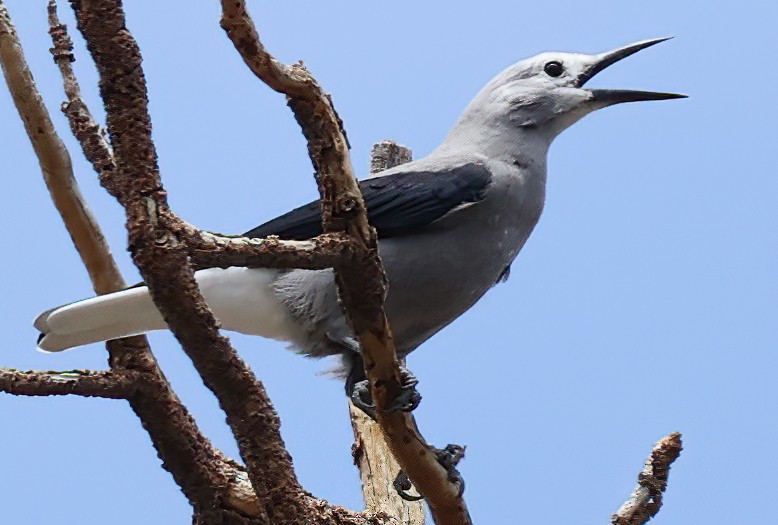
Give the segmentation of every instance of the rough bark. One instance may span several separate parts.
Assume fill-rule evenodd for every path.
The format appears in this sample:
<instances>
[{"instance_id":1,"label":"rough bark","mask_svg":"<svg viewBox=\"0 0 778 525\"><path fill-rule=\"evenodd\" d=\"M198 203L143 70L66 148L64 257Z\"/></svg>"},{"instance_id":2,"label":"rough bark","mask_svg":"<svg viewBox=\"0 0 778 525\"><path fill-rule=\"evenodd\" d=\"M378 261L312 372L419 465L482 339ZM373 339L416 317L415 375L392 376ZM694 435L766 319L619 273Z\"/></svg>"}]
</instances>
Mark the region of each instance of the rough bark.
<instances>
[{"instance_id":1,"label":"rough bark","mask_svg":"<svg viewBox=\"0 0 778 525\"><path fill-rule=\"evenodd\" d=\"M222 25L251 69L271 87L284 94L306 136L323 204L324 235L303 242L221 236L196 229L178 218L169 208L158 170L139 50L125 26L121 0L71 0L79 25L98 70L110 141L106 139L82 99L70 63L74 58L65 27L58 22L54 0L48 4L54 57L63 77L68 102L63 107L72 129L105 188L126 209L129 249L166 321L225 412L247 468L225 457L203 436L161 372L143 336L108 342L110 371L37 372L0 369L0 391L20 395L76 395L126 399L146 429L159 456L194 508L194 524L291 524L377 525L387 523L421 523L404 507L391 503L387 482L397 466L371 463L366 472L382 472L364 483L376 491L367 513L356 513L314 498L299 485L279 432L280 421L262 386L220 332L192 277L195 267L240 265L336 269L342 304L362 347L378 414L378 425L354 419L361 436L356 449L360 460L391 459L384 442L427 502L438 524L470 524L470 519L459 491L419 433L412 415L384 411L400 390L400 372L383 306L386 284L372 229L351 167L346 136L331 100L302 65L286 66L276 61L264 50L242 0L222 0ZM125 286L99 228L78 191L67 150L54 129L32 79L4 4L0 1L0 61L13 98L38 157L47 186L98 293L112 292ZM680 436L672 433L655 446L632 496L611 520L614 525L642 525L659 510L671 463L677 458L681 448ZM404 158L402 149L389 146L374 156L373 172Z\"/></svg>"},{"instance_id":2,"label":"rough bark","mask_svg":"<svg viewBox=\"0 0 778 525\"><path fill-rule=\"evenodd\" d=\"M672 433L659 440L653 448L646 462L643 470L638 476L638 484L629 498L611 518L611 525L643 525L656 515L661 508L663 495L667 487L670 468L672 464L679 456L682 450L682 442L680 433Z\"/></svg>"},{"instance_id":3,"label":"rough bark","mask_svg":"<svg viewBox=\"0 0 778 525\"><path fill-rule=\"evenodd\" d=\"M83 155L92 165L95 171L101 179L112 176L115 169L115 163L110 144L106 138L104 131L95 120L81 94L80 86L72 68L72 64L75 60L73 45L65 25L60 23L58 17L56 0L49 0L48 7L49 33L51 37L53 46L50 50L60 71L67 102L63 103L61 108L68 120L72 132L81 146Z\"/></svg>"},{"instance_id":4,"label":"rough bark","mask_svg":"<svg viewBox=\"0 0 778 525\"><path fill-rule=\"evenodd\" d=\"M307 241L291 241L274 238L254 238L221 236L195 229L178 221L170 221L172 231L177 232L184 240L192 262L198 267L221 267L240 266L274 268L287 268L320 269L334 267L351 247L351 237L338 233L321 235Z\"/></svg>"},{"instance_id":5,"label":"rough bark","mask_svg":"<svg viewBox=\"0 0 778 525\"><path fill-rule=\"evenodd\" d=\"M98 397L116 399L126 399L135 392L138 377L130 374L120 374L113 372L96 372L85 370L79 370L52 372L32 371L23 371L12 369L0 369L0 391L15 395L38 396L63 395L77 395L87 397Z\"/></svg>"},{"instance_id":6,"label":"rough bark","mask_svg":"<svg viewBox=\"0 0 778 525\"><path fill-rule=\"evenodd\" d=\"M345 232L353 237L355 246L336 267L336 278L343 309L359 342L379 421L395 458L427 501L434 518L438 524L470 525L470 517L457 485L450 480L446 471L437 461L435 454L417 430L411 414L384 411L401 392L402 380L391 331L383 309L386 290L386 279L377 249L377 236L368 222L365 206L351 166L348 143L339 118L330 98L301 64L287 66L274 59L263 46L243 0L221 0L222 8L221 24L250 69L271 88L286 95L287 101L307 140L309 156L314 167L322 204L323 227L325 232Z\"/></svg>"},{"instance_id":7,"label":"rough bark","mask_svg":"<svg viewBox=\"0 0 778 525\"><path fill-rule=\"evenodd\" d=\"M373 175L390 168L412 161L412 152L410 148L399 144L391 140L384 140L373 145L371 150L370 165L370 173Z\"/></svg>"},{"instance_id":8,"label":"rough bark","mask_svg":"<svg viewBox=\"0 0 778 525\"><path fill-rule=\"evenodd\" d=\"M139 418L150 437L164 468L169 471L193 506L218 508L223 504L230 512L257 513L256 497L246 497L245 469L224 457L199 431L192 417L174 393L157 364L144 337L135 337L108 343L110 372L101 374L116 378L134 377L138 380L126 397L132 409ZM22 49L5 7L0 0L0 60L9 89L40 162L43 175L50 193L98 294L119 290L126 286L99 227L78 189L67 150L55 130L24 59ZM78 92L72 69L62 68L70 107L79 107L79 112L65 111L75 129L77 122L94 122ZM50 8L55 62L72 61L72 55L62 54L65 28L59 24ZM78 132L77 137L88 157L91 151L99 156L111 151L94 138ZM45 384L39 383L40 389L33 391L28 382L25 395L55 394ZM0 390L21 393L17 383L1 385ZM108 169L109 163L90 160L97 169ZM82 128L93 135L98 128L96 124ZM118 385L106 385L109 391Z\"/></svg>"},{"instance_id":9,"label":"rough bark","mask_svg":"<svg viewBox=\"0 0 778 525\"><path fill-rule=\"evenodd\" d=\"M383 512L392 517L401 525L421 525L425 524L426 512L421 501L411 502L401 498L393 485L400 468L384 438L383 433L379 425L350 403L349 408L354 436L352 450L355 463L359 469L364 503L367 510L377 512ZM370 170L371 174L376 174L384 170L410 161L412 157L411 150L392 141L383 141L374 145L371 151Z\"/></svg>"},{"instance_id":10,"label":"rough bark","mask_svg":"<svg viewBox=\"0 0 778 525\"><path fill-rule=\"evenodd\" d=\"M151 123L147 108L148 102L139 48L126 27L122 5L118 0L76 0L71 2L76 13L77 23L98 70L100 92L107 112L107 127L116 163L116 171L101 182L125 209L127 214L128 242L132 256L166 322L194 364L205 384L217 397L237 441L252 484L271 521L303 523L308 515L301 496L303 492L294 474L291 461L280 435L280 422L264 389L218 329L216 321L199 292L184 242L166 227L166 218L171 215L158 170L156 150L151 138ZM267 505L270 500L283 502L283 505Z\"/></svg>"}]
</instances>

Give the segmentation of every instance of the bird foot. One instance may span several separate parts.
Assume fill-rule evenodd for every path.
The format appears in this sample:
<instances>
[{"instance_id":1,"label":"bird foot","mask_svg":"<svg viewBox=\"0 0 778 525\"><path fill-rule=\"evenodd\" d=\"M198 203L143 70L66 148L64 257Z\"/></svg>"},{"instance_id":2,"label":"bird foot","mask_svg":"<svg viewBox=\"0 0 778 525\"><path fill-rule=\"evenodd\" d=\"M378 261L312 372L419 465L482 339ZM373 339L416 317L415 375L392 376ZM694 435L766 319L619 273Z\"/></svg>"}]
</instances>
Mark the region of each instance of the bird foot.
<instances>
[{"instance_id":1,"label":"bird foot","mask_svg":"<svg viewBox=\"0 0 778 525\"><path fill-rule=\"evenodd\" d=\"M390 405L385 410L385 412L411 412L418 406L421 400L421 395L416 388L418 381L404 366L401 370L401 390ZM349 395L353 404L364 412L374 420L377 420L376 408L372 396L369 381L365 379L354 384Z\"/></svg>"},{"instance_id":2,"label":"bird foot","mask_svg":"<svg viewBox=\"0 0 778 525\"><path fill-rule=\"evenodd\" d=\"M446 469L448 480L458 485L458 497L461 497L464 492L465 485L464 480L461 475L455 467L464 456L465 452L465 447L454 444L449 444L443 449L432 449L438 462ZM409 494L408 491L413 487L408 475L401 469L393 483L394 488L402 499L409 501L417 501L423 499L423 496Z\"/></svg>"}]
</instances>

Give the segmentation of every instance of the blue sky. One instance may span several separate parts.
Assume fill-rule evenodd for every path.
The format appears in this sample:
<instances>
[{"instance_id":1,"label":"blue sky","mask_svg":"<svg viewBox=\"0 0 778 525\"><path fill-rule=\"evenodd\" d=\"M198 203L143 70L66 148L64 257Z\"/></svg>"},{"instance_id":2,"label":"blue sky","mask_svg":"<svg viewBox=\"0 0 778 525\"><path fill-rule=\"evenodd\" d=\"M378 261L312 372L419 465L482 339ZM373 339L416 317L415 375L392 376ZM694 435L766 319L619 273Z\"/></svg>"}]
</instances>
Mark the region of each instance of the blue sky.
<instances>
[{"instance_id":1,"label":"blue sky","mask_svg":"<svg viewBox=\"0 0 778 525\"><path fill-rule=\"evenodd\" d=\"M511 278L409 358L409 365L419 378L424 400L416 415L430 442L467 444L466 497L476 523L604 523L627 496L653 442L671 430L684 433L685 450L671 473L669 490L657 524L745 523L764 520L764 504L775 499L778 464L776 322L778 311L775 132L775 4L752 0L710 3L589 1L482 2L250 2L250 7L269 50L286 62L302 59L332 95L349 133L357 173L366 176L370 144L385 138L397 139L422 157L438 144L467 102L489 78L514 61L547 50L597 52L646 38L675 34L676 39L640 53L597 77L594 86L686 92L689 100L626 105L599 111L568 130L551 146L545 215L514 265ZM127 2L129 26L142 47L162 176L175 212L201 227L222 232L241 232L316 196L302 136L282 99L251 76L218 26L219 2ZM1 396L0 523L188 523L190 511L127 405L119 401ZM0 221L6 228L2 273L4 341L0 366L46 369L105 368L105 352L99 345L56 355L35 353L32 320L42 309L89 295L89 281L45 192L35 158L5 89L0 87L0 152L5 196ZM316 495L353 508L361 508L357 475L350 458L351 431L340 383L321 374L331 363L302 359L275 342L235 335L232 340L266 385L283 420L283 432L303 485ZM63 95L48 49L44 0L6 0L20 33L33 72L61 133L70 147L82 187L130 281L138 277L124 250L123 216L118 205L99 188L57 109ZM222 415L170 335L158 332L151 340L166 374L212 440L229 454L238 454ZM78 39L76 70L94 111L99 110L94 69Z\"/></svg>"}]
</instances>

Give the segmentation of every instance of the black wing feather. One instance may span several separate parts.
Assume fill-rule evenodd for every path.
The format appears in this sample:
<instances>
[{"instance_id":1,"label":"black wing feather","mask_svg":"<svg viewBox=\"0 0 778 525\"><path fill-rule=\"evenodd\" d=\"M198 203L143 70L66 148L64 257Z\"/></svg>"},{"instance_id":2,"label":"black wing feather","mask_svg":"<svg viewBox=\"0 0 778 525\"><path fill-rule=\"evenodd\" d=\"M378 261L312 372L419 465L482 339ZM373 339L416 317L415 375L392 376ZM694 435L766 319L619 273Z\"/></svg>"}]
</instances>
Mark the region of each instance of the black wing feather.
<instances>
[{"instance_id":1,"label":"black wing feather","mask_svg":"<svg viewBox=\"0 0 778 525\"><path fill-rule=\"evenodd\" d=\"M491 178L490 172L483 164L470 163L445 172L421 171L401 172L393 175L362 180L359 184L367 206L370 223L376 228L379 238L387 238L423 228L458 206L481 200ZM278 217L245 233L249 237L265 237L273 235L290 240L303 240L322 234L320 201L316 200Z\"/></svg>"}]
</instances>

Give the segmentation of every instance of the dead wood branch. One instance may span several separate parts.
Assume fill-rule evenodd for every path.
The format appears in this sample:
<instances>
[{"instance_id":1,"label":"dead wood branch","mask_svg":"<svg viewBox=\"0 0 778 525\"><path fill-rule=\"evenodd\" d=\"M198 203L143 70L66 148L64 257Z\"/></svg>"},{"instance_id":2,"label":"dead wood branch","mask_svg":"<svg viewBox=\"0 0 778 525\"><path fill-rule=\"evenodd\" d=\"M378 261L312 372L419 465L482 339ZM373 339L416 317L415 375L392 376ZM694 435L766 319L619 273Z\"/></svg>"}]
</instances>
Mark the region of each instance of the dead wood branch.
<instances>
[{"instance_id":1,"label":"dead wood branch","mask_svg":"<svg viewBox=\"0 0 778 525\"><path fill-rule=\"evenodd\" d=\"M264 389L225 338L218 331L216 321L197 288L185 244L165 227L165 217L170 214L158 169L156 151L151 138L151 123L147 108L147 94L138 46L126 27L121 1L115 0L72 0L71 4L76 12L77 23L98 69L100 90L107 113L107 126L116 162L116 170L101 182L126 210L130 251L165 320L193 362L204 382L217 397L238 443L252 483L260 500L266 502L272 497L285 500L291 523L305 512L300 507L300 488L279 432L280 422Z\"/></svg>"},{"instance_id":2,"label":"dead wood branch","mask_svg":"<svg viewBox=\"0 0 778 525\"><path fill-rule=\"evenodd\" d=\"M317 269L332 267L336 264L346 246L341 241L348 240L342 236L322 236L309 242L282 241L275 239L264 240L222 236L199 230L174 217L169 217L170 227L186 238L186 244L190 248L193 260L198 266L207 267L252 266ZM50 33L53 45L51 52L60 70L67 99L62 108L70 124L72 132L82 147L82 151L102 180L112 177L116 167L111 146L82 97L79 84L71 66L74 61L73 45L65 25L60 23L55 0L50 0L48 6Z\"/></svg>"},{"instance_id":3,"label":"dead wood branch","mask_svg":"<svg viewBox=\"0 0 778 525\"><path fill-rule=\"evenodd\" d=\"M371 149L370 166L370 174L376 174L384 170L412 161L412 152L410 148L399 144L391 140L384 140L373 145Z\"/></svg>"},{"instance_id":4,"label":"dead wood branch","mask_svg":"<svg viewBox=\"0 0 778 525\"><path fill-rule=\"evenodd\" d=\"M0 391L15 395L36 396L67 395L77 395L87 397L98 397L116 399L126 399L136 390L137 377L131 374L122 374L109 371L96 372L85 370L78 370L54 372L30 371L23 371L12 369L0 369Z\"/></svg>"},{"instance_id":5,"label":"dead wood branch","mask_svg":"<svg viewBox=\"0 0 778 525\"><path fill-rule=\"evenodd\" d=\"M670 468L672 464L680 455L682 448L682 442L680 433L672 433L659 440L653 448L647 460L643 470L638 476L638 484L630 497L611 518L611 525L643 525L656 515L661 508L663 495L667 487Z\"/></svg>"},{"instance_id":6,"label":"dead wood branch","mask_svg":"<svg viewBox=\"0 0 778 525\"><path fill-rule=\"evenodd\" d=\"M333 106L330 98L301 64L287 66L274 59L264 48L243 0L221 0L222 10L221 25L250 69L271 88L284 94L308 142L308 152L315 170L322 204L323 227L325 232L345 231L353 237L357 248L336 269L339 292L344 311L359 342L381 427L396 459L426 500L437 523L449 525L466 525L470 523L468 511L456 484L452 482L430 448L415 428L415 423L409 414L389 413L384 412L401 391L401 376L390 328L384 312L386 279L377 249L375 232L368 222L366 209L351 165L347 139L342 130L342 123Z\"/></svg>"},{"instance_id":7,"label":"dead wood branch","mask_svg":"<svg viewBox=\"0 0 778 525\"><path fill-rule=\"evenodd\" d=\"M100 88L107 112L108 142L83 101L70 63L74 58L65 26L59 23L53 0L49 8L54 57L63 77L68 103L63 107L72 129L104 186L126 209L130 250L163 316L226 413L247 469L219 453L201 433L160 370L143 336L108 342L110 371L37 372L0 369L0 391L21 395L75 395L127 399L149 434L159 456L195 509L194 523L380 525L396 519L403 511L387 507L375 513L358 514L313 498L299 485L279 432L280 422L263 388L220 332L192 277L195 267L243 265L314 269L335 267L344 309L361 344L382 430L390 450L428 503L438 524L471 524L462 496L418 431L412 415L383 411L397 395L401 384L399 367L383 307L386 285L376 243L351 166L346 135L330 99L302 65L285 66L271 57L262 45L242 0L222 1L222 24L249 67L272 88L285 94L308 141L308 151L315 168L323 206L324 235L308 241L288 241L221 236L201 231L181 221L169 208L158 170L139 50L125 26L121 0L70 0L100 76ZM38 157L48 188L99 294L121 289L125 285L95 220L91 217L75 183L69 154L56 133L32 79L4 4L0 1L0 61L13 98ZM613 525L642 525L660 510L670 466L681 451L680 435L672 433L655 446L632 496L612 518ZM373 172L391 164L397 150L375 158Z\"/></svg>"},{"instance_id":8,"label":"dead wood branch","mask_svg":"<svg viewBox=\"0 0 778 525\"><path fill-rule=\"evenodd\" d=\"M400 469L389 448L379 425L353 404L349 404L350 415L354 434L354 443L352 447L353 459L359 470L363 497L366 509L371 512L382 513L392 517L398 525L424 525L426 518L426 512L422 501L406 501L400 497L394 485L394 481Z\"/></svg>"},{"instance_id":9,"label":"dead wood branch","mask_svg":"<svg viewBox=\"0 0 778 525\"><path fill-rule=\"evenodd\" d=\"M354 436L354 443L352 449L354 461L359 470L364 503L367 510L375 512L383 512L395 518L399 525L421 525L425 524L426 512L421 501L408 501L401 498L393 485L400 468L384 438L383 432L378 424L349 402L349 408ZM392 141L383 141L374 145L371 150L370 171L372 175L384 170L410 161L412 157L411 150Z\"/></svg>"},{"instance_id":10,"label":"dead wood branch","mask_svg":"<svg viewBox=\"0 0 778 525\"><path fill-rule=\"evenodd\" d=\"M94 217L82 203L81 193L73 175L71 158L64 144L56 132L24 58L22 48L5 6L0 3L0 62L10 92L39 161L44 180L49 190L55 206L69 227L68 231L98 293L115 290L117 283L123 288L124 283L107 248L107 244Z\"/></svg>"},{"instance_id":11,"label":"dead wood branch","mask_svg":"<svg viewBox=\"0 0 778 525\"><path fill-rule=\"evenodd\" d=\"M81 145L84 156L93 166L99 177L108 177L115 169L115 164L110 146L101 128L94 119L87 105L82 97L79 84L72 68L72 64L75 60L72 42L67 32L67 27L58 20L56 0L49 0L48 7L49 33L51 37L53 46L51 52L62 76L67 102L63 103L62 110L68 120L73 134Z\"/></svg>"},{"instance_id":12,"label":"dead wood branch","mask_svg":"<svg viewBox=\"0 0 778 525\"><path fill-rule=\"evenodd\" d=\"M330 523L348 519L354 523L377 522L314 499L299 485L279 431L280 421L262 385L218 330L216 321L197 288L186 242L169 227L175 215L169 209L159 174L147 105L147 92L137 44L125 26L124 12L119 0L72 0L79 28L98 69L100 90L107 113L107 127L116 163L116 171L101 182L126 210L130 251L164 319L194 364L205 384L217 397L236 439L250 479L261 505L267 512L266 520L277 523Z\"/></svg>"},{"instance_id":13,"label":"dead wood branch","mask_svg":"<svg viewBox=\"0 0 778 525\"><path fill-rule=\"evenodd\" d=\"M171 230L178 232L188 248L191 259L198 268L240 266L274 268L324 269L336 266L347 251L351 249L351 237L340 233L324 234L307 241L292 241L275 238L255 238L222 236L199 230L187 225L183 225L178 221L171 221Z\"/></svg>"},{"instance_id":14,"label":"dead wood branch","mask_svg":"<svg viewBox=\"0 0 778 525\"><path fill-rule=\"evenodd\" d=\"M245 469L226 458L201 434L191 416L172 390L157 364L143 336L108 342L110 373L115 377L136 378L137 382L124 395L148 433L165 469L169 471L195 508L218 508L220 502L242 514L255 515L259 512L256 496L246 497ZM0 59L8 86L40 162L43 174L53 200L91 278L95 292L101 294L119 290L126 286L97 223L91 215L74 179L69 155L53 126L24 59L22 49L5 7L0 0ZM66 92L71 103L68 108L79 107L77 112L66 110L70 123L92 121L88 111L78 92L78 87L67 57L68 67L61 70L65 76ZM32 381L28 374L23 390L17 382L3 385L0 390L28 395L50 395L52 381ZM89 134L76 134L87 156L94 150L99 156L111 150L94 135L99 127L88 125L83 128ZM50 22L54 24L55 59L62 66L62 53L70 50L64 27L57 23L54 2L50 6ZM90 157L96 170L111 170L109 162L99 162ZM55 386L58 392L67 393L65 384L57 382Z\"/></svg>"}]
</instances>

